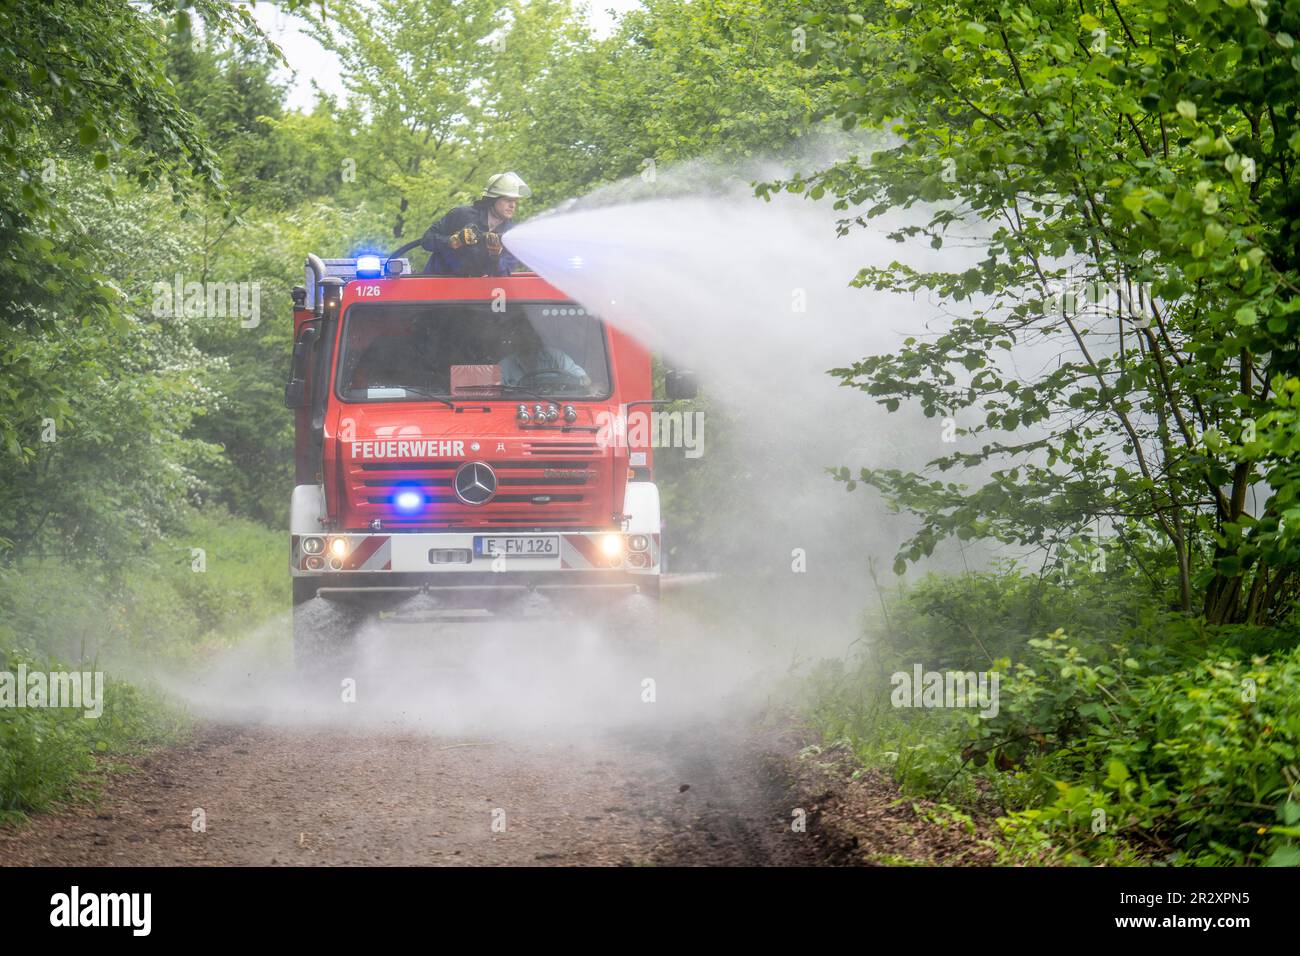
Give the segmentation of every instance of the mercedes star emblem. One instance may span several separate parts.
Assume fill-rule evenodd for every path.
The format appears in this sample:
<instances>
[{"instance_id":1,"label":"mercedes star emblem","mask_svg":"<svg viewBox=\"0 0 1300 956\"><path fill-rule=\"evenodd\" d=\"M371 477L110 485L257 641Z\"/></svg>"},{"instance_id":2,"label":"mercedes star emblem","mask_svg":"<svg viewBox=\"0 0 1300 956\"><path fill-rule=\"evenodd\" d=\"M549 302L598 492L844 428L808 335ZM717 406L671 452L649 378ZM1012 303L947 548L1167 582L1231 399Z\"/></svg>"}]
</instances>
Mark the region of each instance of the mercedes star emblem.
<instances>
[{"instance_id":1,"label":"mercedes star emblem","mask_svg":"<svg viewBox=\"0 0 1300 956\"><path fill-rule=\"evenodd\" d=\"M482 505L489 501L496 493L498 484L496 474L490 466L483 462L474 461L462 464L455 473L453 485L455 494L459 500L468 505Z\"/></svg>"}]
</instances>

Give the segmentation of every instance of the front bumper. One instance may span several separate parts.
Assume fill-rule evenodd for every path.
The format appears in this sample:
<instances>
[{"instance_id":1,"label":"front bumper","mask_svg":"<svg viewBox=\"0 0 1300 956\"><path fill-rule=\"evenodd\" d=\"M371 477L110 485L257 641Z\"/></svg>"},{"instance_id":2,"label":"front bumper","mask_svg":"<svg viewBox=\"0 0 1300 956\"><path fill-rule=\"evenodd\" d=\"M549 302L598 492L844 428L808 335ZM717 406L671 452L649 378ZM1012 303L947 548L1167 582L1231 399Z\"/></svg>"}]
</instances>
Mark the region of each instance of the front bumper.
<instances>
[{"instance_id":1,"label":"front bumper","mask_svg":"<svg viewBox=\"0 0 1300 956\"><path fill-rule=\"evenodd\" d=\"M484 586L505 586L521 580L526 584L566 585L614 583L614 578L631 577L633 582L659 576L660 535L645 535L648 546L644 551L633 551L628 544L635 535L612 532L567 532L545 531L532 533L439 532L431 533L346 533L317 535L291 535L290 571L295 576L347 575L354 587L383 586L387 577L417 575L417 587L437 586L441 583L471 584L471 578L486 576ZM551 540L554 548L548 554L485 554L485 539ZM612 534L621 538L625 547L612 558L602 548L603 539ZM309 553L302 544L313 537L322 545L317 553Z\"/></svg>"}]
</instances>

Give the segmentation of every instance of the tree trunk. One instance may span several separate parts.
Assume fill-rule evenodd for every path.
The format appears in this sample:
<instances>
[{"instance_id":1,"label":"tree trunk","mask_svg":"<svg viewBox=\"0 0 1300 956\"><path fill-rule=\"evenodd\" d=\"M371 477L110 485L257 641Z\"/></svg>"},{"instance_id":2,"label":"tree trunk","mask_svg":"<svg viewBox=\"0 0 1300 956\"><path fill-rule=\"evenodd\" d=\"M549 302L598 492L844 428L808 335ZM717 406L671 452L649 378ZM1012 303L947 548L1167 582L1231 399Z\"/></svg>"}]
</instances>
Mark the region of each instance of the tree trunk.
<instances>
[{"instance_id":1,"label":"tree trunk","mask_svg":"<svg viewBox=\"0 0 1300 956\"><path fill-rule=\"evenodd\" d=\"M400 201L399 210L393 228L393 235L394 239L399 240L402 238L404 229L405 215L409 207L409 202L407 198L403 196Z\"/></svg>"},{"instance_id":2,"label":"tree trunk","mask_svg":"<svg viewBox=\"0 0 1300 956\"><path fill-rule=\"evenodd\" d=\"M1206 591L1205 617L1208 623L1217 625L1237 622L1239 611L1242 578L1240 576L1232 577L1216 574Z\"/></svg>"}]
</instances>

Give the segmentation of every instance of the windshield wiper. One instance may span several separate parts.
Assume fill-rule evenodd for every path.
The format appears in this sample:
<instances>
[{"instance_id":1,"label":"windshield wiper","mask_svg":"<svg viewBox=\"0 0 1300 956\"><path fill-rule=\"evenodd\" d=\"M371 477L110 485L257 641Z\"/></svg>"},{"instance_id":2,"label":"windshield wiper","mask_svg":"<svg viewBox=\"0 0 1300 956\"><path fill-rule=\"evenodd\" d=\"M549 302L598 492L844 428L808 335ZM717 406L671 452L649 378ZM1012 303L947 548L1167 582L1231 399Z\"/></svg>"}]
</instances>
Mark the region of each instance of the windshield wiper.
<instances>
[{"instance_id":1,"label":"windshield wiper","mask_svg":"<svg viewBox=\"0 0 1300 956\"><path fill-rule=\"evenodd\" d=\"M515 385L503 385L499 386L503 394L510 392L521 394L546 403L555 403L555 398L546 397L528 387Z\"/></svg>"},{"instance_id":2,"label":"windshield wiper","mask_svg":"<svg viewBox=\"0 0 1300 956\"><path fill-rule=\"evenodd\" d=\"M441 402L454 410L458 410L458 406L448 399L425 389L416 386L400 385L402 389L433 400Z\"/></svg>"}]
</instances>

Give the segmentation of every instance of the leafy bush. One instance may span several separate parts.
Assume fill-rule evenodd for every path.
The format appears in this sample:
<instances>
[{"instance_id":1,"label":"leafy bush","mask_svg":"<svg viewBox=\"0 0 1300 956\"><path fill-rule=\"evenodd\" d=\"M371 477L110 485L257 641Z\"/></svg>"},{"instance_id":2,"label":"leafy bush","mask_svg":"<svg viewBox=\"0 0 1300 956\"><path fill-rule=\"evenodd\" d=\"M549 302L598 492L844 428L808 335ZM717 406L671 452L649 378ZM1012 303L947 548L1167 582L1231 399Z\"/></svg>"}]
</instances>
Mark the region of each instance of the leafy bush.
<instances>
[{"instance_id":1,"label":"leafy bush","mask_svg":"<svg viewBox=\"0 0 1300 956\"><path fill-rule=\"evenodd\" d=\"M894 596L885 614L869 624L864 649L855 661L823 661L805 680L807 716L827 739L847 743L865 765L889 769L902 790L997 815L1004 840L997 846L1006 862L1233 864L1300 864L1300 655L1295 631L1242 626L1214 628L1136 598L1099 575L1081 577L1068 587L1003 570L992 573L928 579ZM986 719L967 709L897 709L890 705L890 674L919 662L927 669L996 670L1001 676L998 713Z\"/></svg>"},{"instance_id":2,"label":"leafy bush","mask_svg":"<svg viewBox=\"0 0 1300 956\"><path fill-rule=\"evenodd\" d=\"M95 755L128 753L175 738L186 726L186 721L161 699L133 685L106 677L102 713L96 719L87 718L83 709L0 707L0 825L21 820L26 813L45 810L85 784L86 776L96 769ZM0 670L16 674L21 664L31 671L94 670L93 663L76 668L52 658L40 658L18 651L0 652Z\"/></svg>"},{"instance_id":3,"label":"leafy bush","mask_svg":"<svg viewBox=\"0 0 1300 956\"><path fill-rule=\"evenodd\" d=\"M1087 646L1058 631L1032 643L1031 661L1011 666L997 717L978 723L967 751L978 761L1026 768L1056 787L1055 799L1045 806L1012 812L1009 826L1054 835L1071 854L1085 860L1089 851L1105 850L1112 834L1120 834L1173 862L1203 864L1300 863L1300 648L1248 659L1229 651L1170 670L1168 657L1157 652L1134 658L1125 645Z\"/></svg>"},{"instance_id":4,"label":"leafy bush","mask_svg":"<svg viewBox=\"0 0 1300 956\"><path fill-rule=\"evenodd\" d=\"M199 654L208 646L229 644L290 605L283 533L215 511L189 511L182 531L172 538L158 538L148 550L125 560L80 568L65 562L35 561L0 569L0 649L0 669L14 672L24 662L30 671L107 670L104 710L98 719L86 719L81 710L0 707L0 823L43 809L77 791L96 767L95 754L129 753L171 739L187 725L172 703L147 690L113 677L113 664L139 659L184 661ZM195 571L191 548L204 549L203 572Z\"/></svg>"},{"instance_id":5,"label":"leafy bush","mask_svg":"<svg viewBox=\"0 0 1300 956\"><path fill-rule=\"evenodd\" d=\"M1047 578L1025 575L1010 566L1001 566L992 571L951 576L931 574L897 594L875 637L884 654L902 662L922 661L932 668L985 669L998 659L1020 653L1029 641L1059 626L1084 636L1112 634L1117 629L1144 629L1154 626L1161 610L1154 600L1144 597L1140 586L1135 586L1130 568L1118 567L1105 574L1085 573Z\"/></svg>"},{"instance_id":6,"label":"leafy bush","mask_svg":"<svg viewBox=\"0 0 1300 956\"><path fill-rule=\"evenodd\" d=\"M0 644L74 660L105 653L115 660L131 656L183 659L205 644L229 644L255 625L291 606L283 534L247 520L234 518L217 509L188 512L183 528L172 537L156 539L147 550L126 560L73 568L65 562L32 562L0 570ZM203 570L199 572L191 549L203 549Z\"/></svg>"}]
</instances>

